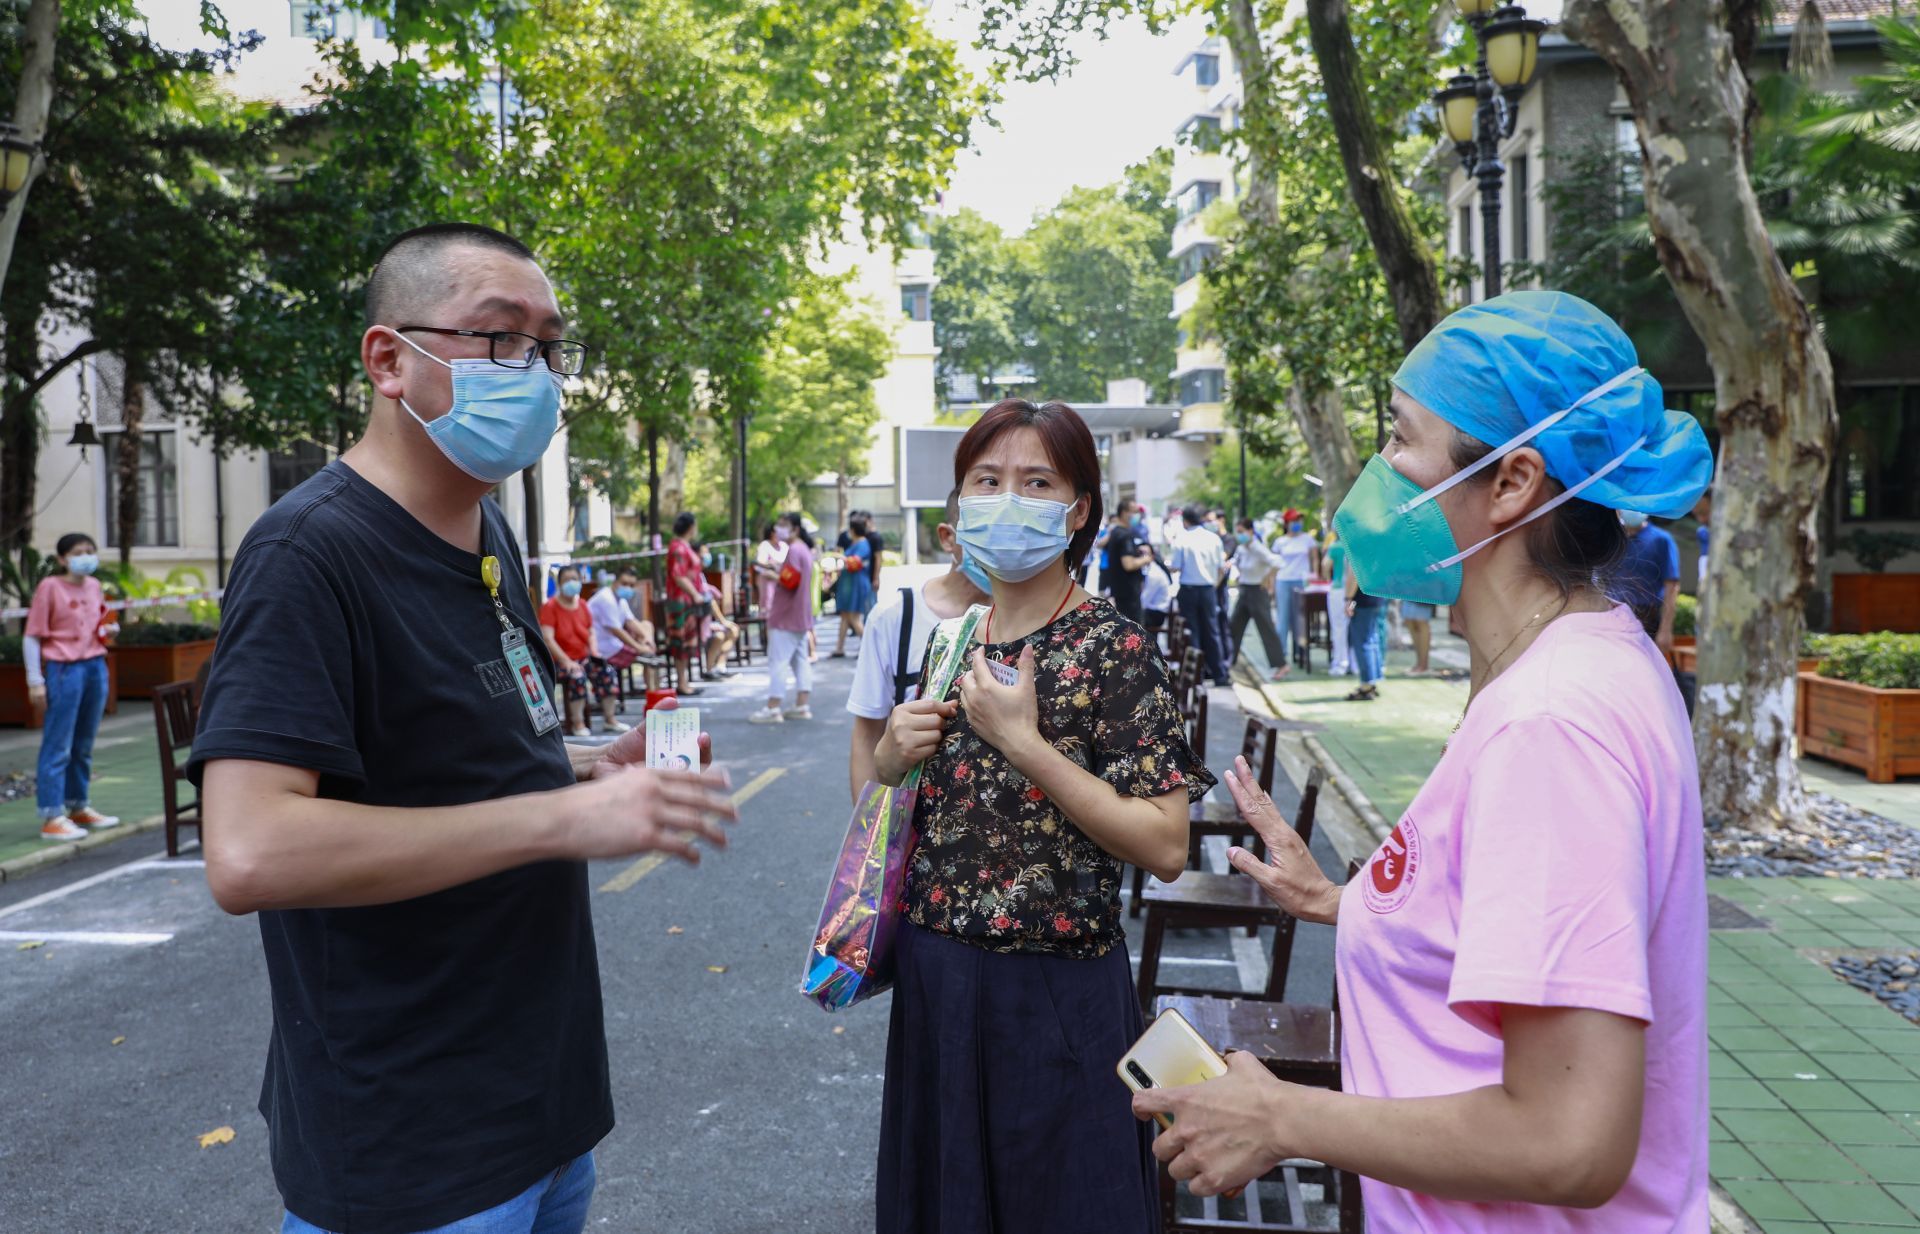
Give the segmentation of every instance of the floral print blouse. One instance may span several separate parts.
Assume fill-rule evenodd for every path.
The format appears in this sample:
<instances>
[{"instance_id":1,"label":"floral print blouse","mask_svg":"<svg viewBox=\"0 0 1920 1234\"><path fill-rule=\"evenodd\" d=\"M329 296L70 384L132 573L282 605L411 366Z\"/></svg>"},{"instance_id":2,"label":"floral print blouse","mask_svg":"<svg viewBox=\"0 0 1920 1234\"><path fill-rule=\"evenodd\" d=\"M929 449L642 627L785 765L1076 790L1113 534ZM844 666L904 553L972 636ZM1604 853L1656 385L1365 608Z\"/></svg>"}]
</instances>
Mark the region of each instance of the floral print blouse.
<instances>
[{"instance_id":1,"label":"floral print blouse","mask_svg":"<svg viewBox=\"0 0 1920 1234\"><path fill-rule=\"evenodd\" d=\"M927 762L914 812L919 838L910 869L906 897L907 917L917 925L994 951L1051 953L1091 959L1123 942L1119 893L1123 863L1088 838L996 749L973 731L963 710L948 722L942 744ZM1034 647L1040 732L1052 745L1126 796L1155 797L1182 789L1194 801L1216 782L1188 744L1163 662L1149 634L1102 598L1092 598L1024 639L987 645L988 656L1013 664L1023 644ZM957 681L947 697L959 697Z\"/></svg>"}]
</instances>

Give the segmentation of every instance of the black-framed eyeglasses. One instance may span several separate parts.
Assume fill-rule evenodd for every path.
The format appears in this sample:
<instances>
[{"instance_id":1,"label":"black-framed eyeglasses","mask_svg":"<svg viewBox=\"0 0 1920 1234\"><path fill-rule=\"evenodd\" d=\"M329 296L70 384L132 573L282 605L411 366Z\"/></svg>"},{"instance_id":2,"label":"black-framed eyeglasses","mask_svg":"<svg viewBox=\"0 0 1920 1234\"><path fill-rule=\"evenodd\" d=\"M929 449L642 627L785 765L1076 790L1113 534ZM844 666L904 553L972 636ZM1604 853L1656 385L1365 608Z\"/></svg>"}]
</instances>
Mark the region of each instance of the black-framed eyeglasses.
<instances>
[{"instance_id":1,"label":"black-framed eyeglasses","mask_svg":"<svg viewBox=\"0 0 1920 1234\"><path fill-rule=\"evenodd\" d=\"M421 325L408 325L395 328L400 332L419 331L448 336L488 339L490 344L490 359L494 364L515 369L531 368L542 358L552 371L564 375L577 375L583 371L589 349L584 343L566 339L540 339L527 334L509 331L486 331L433 327Z\"/></svg>"}]
</instances>

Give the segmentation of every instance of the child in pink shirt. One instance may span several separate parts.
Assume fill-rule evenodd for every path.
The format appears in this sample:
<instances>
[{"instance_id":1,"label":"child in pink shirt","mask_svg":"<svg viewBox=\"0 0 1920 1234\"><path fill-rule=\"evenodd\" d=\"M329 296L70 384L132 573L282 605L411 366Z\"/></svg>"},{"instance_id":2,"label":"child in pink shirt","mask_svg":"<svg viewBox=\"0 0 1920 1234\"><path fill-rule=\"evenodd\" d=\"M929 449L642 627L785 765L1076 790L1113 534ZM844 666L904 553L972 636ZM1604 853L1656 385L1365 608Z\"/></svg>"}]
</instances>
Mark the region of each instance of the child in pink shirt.
<instances>
[{"instance_id":1,"label":"child in pink shirt","mask_svg":"<svg viewBox=\"0 0 1920 1234\"><path fill-rule=\"evenodd\" d=\"M104 635L117 628L108 624L102 586L93 575L98 565L98 550L88 536L73 532L60 538L56 550L64 571L44 578L33 593L24 634L23 655L30 697L44 707L42 741L36 771L37 802L45 841L71 841L85 838L89 830L116 826L120 820L91 809L89 801L92 749L109 690Z\"/></svg>"}]
</instances>

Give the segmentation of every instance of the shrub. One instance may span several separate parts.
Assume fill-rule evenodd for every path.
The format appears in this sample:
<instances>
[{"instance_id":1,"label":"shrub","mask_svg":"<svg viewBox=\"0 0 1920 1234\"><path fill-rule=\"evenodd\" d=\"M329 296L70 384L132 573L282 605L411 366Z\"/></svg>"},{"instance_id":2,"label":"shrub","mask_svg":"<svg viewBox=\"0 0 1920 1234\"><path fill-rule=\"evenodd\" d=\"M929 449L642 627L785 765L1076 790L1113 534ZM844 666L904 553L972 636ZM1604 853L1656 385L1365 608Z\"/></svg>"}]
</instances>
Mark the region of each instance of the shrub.
<instances>
[{"instance_id":1,"label":"shrub","mask_svg":"<svg viewBox=\"0 0 1920 1234\"><path fill-rule=\"evenodd\" d=\"M124 647L147 646L167 646L215 638L217 634L217 627L203 623L150 621L124 624L116 640L116 644Z\"/></svg>"},{"instance_id":2,"label":"shrub","mask_svg":"<svg viewBox=\"0 0 1920 1234\"><path fill-rule=\"evenodd\" d=\"M1920 689L1920 635L1882 632L1870 634L1818 636L1817 653L1822 657L1817 671L1823 676L1873 687L1891 689Z\"/></svg>"},{"instance_id":3,"label":"shrub","mask_svg":"<svg viewBox=\"0 0 1920 1234\"><path fill-rule=\"evenodd\" d=\"M17 635L0 635L0 664L22 664L24 657L22 636Z\"/></svg>"},{"instance_id":4,"label":"shrub","mask_svg":"<svg viewBox=\"0 0 1920 1234\"><path fill-rule=\"evenodd\" d=\"M1677 636L1697 636L1697 617L1698 601L1696 597L1681 593L1676 599L1676 606L1673 621L1673 634Z\"/></svg>"}]
</instances>

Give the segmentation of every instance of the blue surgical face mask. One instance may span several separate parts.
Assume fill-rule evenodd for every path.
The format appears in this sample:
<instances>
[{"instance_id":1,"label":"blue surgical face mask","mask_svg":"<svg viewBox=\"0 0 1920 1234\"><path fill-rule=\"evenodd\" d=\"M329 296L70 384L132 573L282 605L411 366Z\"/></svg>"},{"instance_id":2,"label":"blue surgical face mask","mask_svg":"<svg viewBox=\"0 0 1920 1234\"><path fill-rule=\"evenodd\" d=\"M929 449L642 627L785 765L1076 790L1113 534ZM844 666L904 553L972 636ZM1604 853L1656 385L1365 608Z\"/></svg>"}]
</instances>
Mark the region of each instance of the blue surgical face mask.
<instances>
[{"instance_id":1,"label":"blue surgical face mask","mask_svg":"<svg viewBox=\"0 0 1920 1234\"><path fill-rule=\"evenodd\" d=\"M1436 498L1523 445L1573 411L1642 372L1636 366L1598 387L1567 408L1538 422L1432 488L1424 490L1395 470L1380 454L1372 457L1335 514L1335 532L1348 547L1347 559L1363 591L1378 598L1451 605L1457 601L1463 581L1462 562L1494 540L1554 510L1615 470L1646 443L1644 435L1618 457L1516 522L1462 551Z\"/></svg>"},{"instance_id":2,"label":"blue surgical face mask","mask_svg":"<svg viewBox=\"0 0 1920 1234\"><path fill-rule=\"evenodd\" d=\"M977 561L987 574L1004 582L1021 582L1033 577L1061 558L1073 536L1066 526L1070 504L1004 493L960 498L956 531L966 559Z\"/></svg>"},{"instance_id":3,"label":"blue surgical face mask","mask_svg":"<svg viewBox=\"0 0 1920 1234\"><path fill-rule=\"evenodd\" d=\"M579 596L583 588L582 583L578 580L566 580L559 585L559 594L568 598L573 598Z\"/></svg>"},{"instance_id":4,"label":"blue surgical face mask","mask_svg":"<svg viewBox=\"0 0 1920 1234\"><path fill-rule=\"evenodd\" d=\"M72 553L66 559L67 569L76 576L91 576L98 570L99 560L97 553Z\"/></svg>"},{"instance_id":5,"label":"blue surgical face mask","mask_svg":"<svg viewBox=\"0 0 1920 1234\"><path fill-rule=\"evenodd\" d=\"M963 554L960 566L961 572L982 592L990 595L992 590L990 577L973 556Z\"/></svg>"},{"instance_id":6,"label":"blue surgical face mask","mask_svg":"<svg viewBox=\"0 0 1920 1234\"><path fill-rule=\"evenodd\" d=\"M496 484L537 463L558 429L563 378L542 362L525 369L503 367L487 359L442 360L402 334L395 335L419 352L452 371L453 402L446 413L430 422L424 419L402 398L399 404L422 425L430 439L459 469L485 483Z\"/></svg>"},{"instance_id":7,"label":"blue surgical face mask","mask_svg":"<svg viewBox=\"0 0 1920 1234\"><path fill-rule=\"evenodd\" d=\"M623 601L629 601L635 596L635 588L630 585L621 585L615 588L616 597Z\"/></svg>"}]
</instances>

